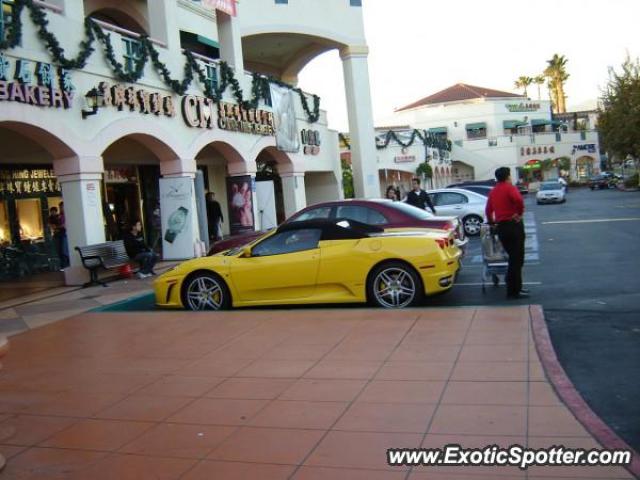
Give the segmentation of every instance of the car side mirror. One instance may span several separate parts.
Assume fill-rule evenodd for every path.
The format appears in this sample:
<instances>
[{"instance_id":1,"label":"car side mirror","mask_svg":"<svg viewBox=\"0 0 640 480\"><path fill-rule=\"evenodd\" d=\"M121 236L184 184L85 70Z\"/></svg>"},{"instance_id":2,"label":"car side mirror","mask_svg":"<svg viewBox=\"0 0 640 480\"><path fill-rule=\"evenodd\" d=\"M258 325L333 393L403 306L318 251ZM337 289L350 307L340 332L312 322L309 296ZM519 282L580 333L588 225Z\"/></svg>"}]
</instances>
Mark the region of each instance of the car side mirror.
<instances>
[{"instance_id":1,"label":"car side mirror","mask_svg":"<svg viewBox=\"0 0 640 480\"><path fill-rule=\"evenodd\" d=\"M239 256L242 258L250 258L252 255L251 249L249 246L245 246L242 250L242 254Z\"/></svg>"}]
</instances>

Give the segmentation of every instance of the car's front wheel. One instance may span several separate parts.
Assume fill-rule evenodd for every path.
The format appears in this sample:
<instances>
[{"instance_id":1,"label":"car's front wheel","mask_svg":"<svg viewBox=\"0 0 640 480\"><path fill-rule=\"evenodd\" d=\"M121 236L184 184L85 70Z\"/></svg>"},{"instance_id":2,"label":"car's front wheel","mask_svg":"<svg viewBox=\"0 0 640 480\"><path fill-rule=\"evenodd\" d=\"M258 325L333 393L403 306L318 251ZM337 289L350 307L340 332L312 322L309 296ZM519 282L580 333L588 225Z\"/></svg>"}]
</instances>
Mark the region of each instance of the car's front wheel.
<instances>
[{"instance_id":1,"label":"car's front wheel","mask_svg":"<svg viewBox=\"0 0 640 480\"><path fill-rule=\"evenodd\" d=\"M375 268L370 275L367 287L368 298L371 302L380 307L397 309L402 308L418 303L423 298L423 292L422 283L416 272L409 266L399 262L388 262Z\"/></svg>"},{"instance_id":2,"label":"car's front wheel","mask_svg":"<svg viewBox=\"0 0 640 480\"><path fill-rule=\"evenodd\" d=\"M190 310L198 311L211 310L221 310L229 308L231 301L229 291L224 281L215 274L207 272L202 272L194 274L187 278L183 287L182 296L182 302L184 307Z\"/></svg>"},{"instance_id":3,"label":"car's front wheel","mask_svg":"<svg viewBox=\"0 0 640 480\"><path fill-rule=\"evenodd\" d=\"M467 215L463 220L463 224L466 235L471 236L476 236L480 234L481 227L482 223L482 218L476 215Z\"/></svg>"}]
</instances>

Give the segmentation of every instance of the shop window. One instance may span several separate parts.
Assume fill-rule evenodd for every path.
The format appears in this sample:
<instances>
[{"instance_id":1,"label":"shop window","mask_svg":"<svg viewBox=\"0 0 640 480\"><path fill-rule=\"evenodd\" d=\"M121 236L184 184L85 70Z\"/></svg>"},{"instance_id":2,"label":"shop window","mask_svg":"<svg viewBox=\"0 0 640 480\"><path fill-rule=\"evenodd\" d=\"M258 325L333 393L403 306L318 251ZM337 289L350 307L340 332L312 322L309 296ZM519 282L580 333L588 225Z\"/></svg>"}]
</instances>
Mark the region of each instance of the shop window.
<instances>
[{"instance_id":1,"label":"shop window","mask_svg":"<svg viewBox=\"0 0 640 480\"><path fill-rule=\"evenodd\" d=\"M0 0L0 40L6 40L8 33L9 27L12 20L13 8L14 0Z\"/></svg>"},{"instance_id":2,"label":"shop window","mask_svg":"<svg viewBox=\"0 0 640 480\"><path fill-rule=\"evenodd\" d=\"M41 200L36 198L16 200L16 209L19 228L19 233L21 241L30 240L38 240L43 238L44 234L42 214L42 207Z\"/></svg>"},{"instance_id":3,"label":"shop window","mask_svg":"<svg viewBox=\"0 0 640 480\"><path fill-rule=\"evenodd\" d=\"M126 37L122 37L122 40L124 49L125 71L128 73L133 73L142 57L142 44L138 40Z\"/></svg>"},{"instance_id":4,"label":"shop window","mask_svg":"<svg viewBox=\"0 0 640 480\"><path fill-rule=\"evenodd\" d=\"M9 218L7 208L7 201L0 201L0 246L5 246L11 244L11 236Z\"/></svg>"},{"instance_id":5,"label":"shop window","mask_svg":"<svg viewBox=\"0 0 640 480\"><path fill-rule=\"evenodd\" d=\"M470 139L479 139L486 138L487 134L487 132L486 128L479 128L475 129L468 129L467 132L467 138Z\"/></svg>"},{"instance_id":6,"label":"shop window","mask_svg":"<svg viewBox=\"0 0 640 480\"><path fill-rule=\"evenodd\" d=\"M362 0L350 0L350 6L362 7Z\"/></svg>"}]
</instances>

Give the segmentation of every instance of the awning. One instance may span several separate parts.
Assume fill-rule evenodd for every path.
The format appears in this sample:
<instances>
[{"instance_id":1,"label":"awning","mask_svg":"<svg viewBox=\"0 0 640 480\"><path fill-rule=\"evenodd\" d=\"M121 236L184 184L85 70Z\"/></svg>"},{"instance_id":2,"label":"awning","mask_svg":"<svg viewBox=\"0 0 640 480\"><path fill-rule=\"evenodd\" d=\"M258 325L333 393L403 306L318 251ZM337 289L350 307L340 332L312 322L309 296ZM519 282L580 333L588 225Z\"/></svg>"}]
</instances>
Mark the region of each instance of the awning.
<instances>
[{"instance_id":1,"label":"awning","mask_svg":"<svg viewBox=\"0 0 640 480\"><path fill-rule=\"evenodd\" d=\"M550 125L553 123L549 120L545 119L532 119L531 121L531 125L534 126L541 126Z\"/></svg>"},{"instance_id":2,"label":"awning","mask_svg":"<svg viewBox=\"0 0 640 480\"><path fill-rule=\"evenodd\" d=\"M506 129L511 129L526 125L528 123L523 121L517 120L506 120L504 121L503 122L503 128Z\"/></svg>"},{"instance_id":3,"label":"awning","mask_svg":"<svg viewBox=\"0 0 640 480\"><path fill-rule=\"evenodd\" d=\"M442 133L447 133L447 127L437 127L433 128L429 128L427 132L437 134Z\"/></svg>"},{"instance_id":4,"label":"awning","mask_svg":"<svg viewBox=\"0 0 640 480\"><path fill-rule=\"evenodd\" d=\"M219 49L220 47L219 43L216 41L200 35L197 35L196 38L199 43L215 48Z\"/></svg>"},{"instance_id":5,"label":"awning","mask_svg":"<svg viewBox=\"0 0 640 480\"><path fill-rule=\"evenodd\" d=\"M480 122L476 123L466 124L466 130L473 130L486 129L486 122Z\"/></svg>"}]
</instances>

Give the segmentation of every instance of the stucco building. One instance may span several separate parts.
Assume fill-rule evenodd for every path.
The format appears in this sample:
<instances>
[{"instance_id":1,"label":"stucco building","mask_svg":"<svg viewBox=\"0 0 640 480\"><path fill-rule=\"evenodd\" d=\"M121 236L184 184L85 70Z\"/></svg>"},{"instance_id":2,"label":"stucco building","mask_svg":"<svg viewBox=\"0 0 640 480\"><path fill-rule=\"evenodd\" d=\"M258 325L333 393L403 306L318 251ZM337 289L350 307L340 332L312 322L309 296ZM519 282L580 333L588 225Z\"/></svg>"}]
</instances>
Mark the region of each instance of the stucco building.
<instances>
[{"instance_id":1,"label":"stucco building","mask_svg":"<svg viewBox=\"0 0 640 480\"><path fill-rule=\"evenodd\" d=\"M265 228L308 204L342 197L338 134L329 128L319 97L296 89L298 72L311 60L327 50L339 49L343 63L357 195L377 196L380 182L374 165L364 160L375 156L365 37L359 0L296 1L260 0L238 3L233 0L60 0L34 1L32 6L20 0L3 0L0 21L0 207L1 276L7 279L57 267L55 229L49 220L49 209L63 202L70 264L64 273L68 284L82 283L87 276L73 247L118 239L129 222L141 218L149 241L158 241L166 258L188 258L196 255L207 235L201 228L203 191L214 191L225 215L224 234L243 228ZM282 149L278 135L285 131L294 148ZM272 87L283 93L276 109Z\"/></svg>"}]
</instances>

